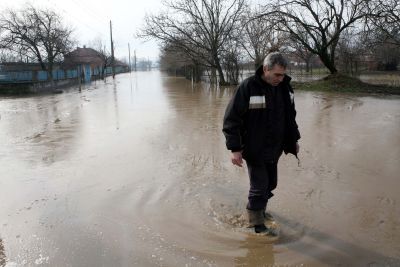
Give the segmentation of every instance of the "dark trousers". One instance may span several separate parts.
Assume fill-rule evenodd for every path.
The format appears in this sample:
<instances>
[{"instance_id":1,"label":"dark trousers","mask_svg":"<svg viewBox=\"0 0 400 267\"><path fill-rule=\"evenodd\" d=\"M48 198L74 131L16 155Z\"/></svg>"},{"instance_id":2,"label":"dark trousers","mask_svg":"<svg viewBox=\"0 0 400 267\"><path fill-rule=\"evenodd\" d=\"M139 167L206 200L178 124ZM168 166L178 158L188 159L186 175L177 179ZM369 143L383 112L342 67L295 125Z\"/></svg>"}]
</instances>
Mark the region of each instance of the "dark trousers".
<instances>
[{"instance_id":1,"label":"dark trousers","mask_svg":"<svg viewBox=\"0 0 400 267\"><path fill-rule=\"evenodd\" d=\"M260 163L254 164L246 161L250 180L250 188L249 192L248 199L247 209L252 210L262 210L266 208L268 200L273 196L272 192L277 186L277 162L270 162Z\"/></svg>"}]
</instances>

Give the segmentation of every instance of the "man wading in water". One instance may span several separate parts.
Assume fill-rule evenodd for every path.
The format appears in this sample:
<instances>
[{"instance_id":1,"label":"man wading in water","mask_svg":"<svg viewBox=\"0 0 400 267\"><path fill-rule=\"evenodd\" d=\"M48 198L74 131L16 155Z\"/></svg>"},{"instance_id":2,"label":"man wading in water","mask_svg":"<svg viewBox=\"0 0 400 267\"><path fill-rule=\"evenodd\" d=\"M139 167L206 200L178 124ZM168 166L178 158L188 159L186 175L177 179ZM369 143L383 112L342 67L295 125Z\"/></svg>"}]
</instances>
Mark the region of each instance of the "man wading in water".
<instances>
[{"instance_id":1,"label":"man wading in water","mask_svg":"<svg viewBox=\"0 0 400 267\"><path fill-rule=\"evenodd\" d=\"M296 158L299 148L297 141L301 138L295 118L296 114L293 90L290 84L291 78L285 74L287 63L286 59L278 51L267 55L262 66L257 70L256 74L243 81L238 88L226 109L223 125L223 132L226 138L226 147L232 152L231 159L233 164L242 167L242 158L246 160L250 181L250 188L248 196L247 212L250 227L254 227L255 232L270 235L277 235L263 223L267 221L273 221L272 217L266 210L268 201L273 195L272 191L277 187L277 164L282 152L295 154Z\"/></svg>"}]
</instances>

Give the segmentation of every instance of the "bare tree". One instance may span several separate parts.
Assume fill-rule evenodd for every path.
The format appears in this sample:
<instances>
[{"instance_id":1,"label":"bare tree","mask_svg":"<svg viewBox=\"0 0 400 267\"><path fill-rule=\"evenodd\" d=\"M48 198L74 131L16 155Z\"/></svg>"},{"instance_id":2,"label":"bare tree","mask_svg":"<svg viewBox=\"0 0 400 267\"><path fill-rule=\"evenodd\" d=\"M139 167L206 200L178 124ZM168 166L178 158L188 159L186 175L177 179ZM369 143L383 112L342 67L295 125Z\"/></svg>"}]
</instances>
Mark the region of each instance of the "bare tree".
<instances>
[{"instance_id":1,"label":"bare tree","mask_svg":"<svg viewBox=\"0 0 400 267\"><path fill-rule=\"evenodd\" d=\"M370 9L367 22L362 33L363 37L362 43L363 43L368 54L378 63L375 67L380 70L396 70L400 59L400 0L372 0L369 6Z\"/></svg>"},{"instance_id":2,"label":"bare tree","mask_svg":"<svg viewBox=\"0 0 400 267\"><path fill-rule=\"evenodd\" d=\"M400 48L400 0L376 0L375 5L371 5L370 8L372 7L374 10L373 14L370 17L372 22L369 26L369 31L374 35L374 39L379 42L384 43L391 45L394 45Z\"/></svg>"},{"instance_id":3,"label":"bare tree","mask_svg":"<svg viewBox=\"0 0 400 267\"><path fill-rule=\"evenodd\" d=\"M187 57L188 56L184 53L183 53L172 44L168 43L166 43L161 47L160 58L160 68L164 71L177 75L184 66L192 64L191 59Z\"/></svg>"},{"instance_id":4,"label":"bare tree","mask_svg":"<svg viewBox=\"0 0 400 267\"><path fill-rule=\"evenodd\" d=\"M200 61L204 61L211 69L218 72L220 84L226 84L221 62L221 53L224 44L228 41L230 34L235 27L238 27L240 15L244 9L244 0L178 0L163 3L168 10L157 15L148 15L145 19L145 25L139 36L156 38L164 42L170 42L177 46L191 58L196 58Z\"/></svg>"},{"instance_id":5,"label":"bare tree","mask_svg":"<svg viewBox=\"0 0 400 267\"><path fill-rule=\"evenodd\" d=\"M242 46L252 60L254 60L254 64L256 69L262 64L264 59L268 53L281 50L288 39L288 35L279 30L277 26L278 26L276 19L272 16L260 16L262 13L261 8L252 9L248 8L245 16L241 17L243 28L240 40Z\"/></svg>"},{"instance_id":6,"label":"bare tree","mask_svg":"<svg viewBox=\"0 0 400 267\"><path fill-rule=\"evenodd\" d=\"M342 32L338 45L337 52L337 56L339 65L344 72L349 73L353 75L358 72L359 68L359 63L362 59L362 58L366 53L365 46L364 41L365 43L363 32L353 28L354 29L349 28Z\"/></svg>"},{"instance_id":7,"label":"bare tree","mask_svg":"<svg viewBox=\"0 0 400 267\"><path fill-rule=\"evenodd\" d=\"M166 72L172 73L176 75L180 75L184 76L189 79L193 79L193 81L197 82L201 81L201 77L203 73L203 70L205 66L204 62L199 61L197 58L191 58L188 54L183 51L177 46L172 43L166 43L161 47L160 65L162 69L168 71Z\"/></svg>"},{"instance_id":8,"label":"bare tree","mask_svg":"<svg viewBox=\"0 0 400 267\"><path fill-rule=\"evenodd\" d=\"M282 31L289 33L294 40L300 43L308 50L317 55L332 74L337 73L337 68L335 62L335 52L342 32L346 29L353 26L367 16L368 12L368 0L281 0L276 2L272 9L263 15L268 16L274 15L278 20Z\"/></svg>"},{"instance_id":9,"label":"bare tree","mask_svg":"<svg viewBox=\"0 0 400 267\"><path fill-rule=\"evenodd\" d=\"M22 61L20 55L21 53L14 52L4 48L2 50L0 47L0 62L15 62Z\"/></svg>"},{"instance_id":10,"label":"bare tree","mask_svg":"<svg viewBox=\"0 0 400 267\"><path fill-rule=\"evenodd\" d=\"M100 58L102 59L103 63L101 70L101 74L100 75L102 80L103 78L103 81L105 77L105 73L106 69L112 65L111 51L108 51L101 37L96 37L96 38L92 40L89 44L89 46L98 52Z\"/></svg>"},{"instance_id":11,"label":"bare tree","mask_svg":"<svg viewBox=\"0 0 400 267\"><path fill-rule=\"evenodd\" d=\"M399 65L400 61L400 50L398 45L390 42L386 42L374 48L376 57L379 61L378 69L382 70L386 70L389 71L398 70L397 66Z\"/></svg>"},{"instance_id":12,"label":"bare tree","mask_svg":"<svg viewBox=\"0 0 400 267\"><path fill-rule=\"evenodd\" d=\"M235 85L239 83L240 62L241 60L241 43L240 45L238 34L234 34L224 46L221 56L222 61L222 65L226 73L227 82L232 85Z\"/></svg>"},{"instance_id":13,"label":"bare tree","mask_svg":"<svg viewBox=\"0 0 400 267\"><path fill-rule=\"evenodd\" d=\"M52 74L54 63L61 60L64 54L68 52L72 49L74 42L71 37L72 33L72 29L64 25L60 16L52 10L44 9L38 9L32 6L29 6L21 10L7 10L0 18L0 28L2 32L0 43L0 47L4 47L15 52L23 52L25 56L40 63L42 69L47 71L51 80L53 80Z\"/></svg>"},{"instance_id":14,"label":"bare tree","mask_svg":"<svg viewBox=\"0 0 400 267\"><path fill-rule=\"evenodd\" d=\"M300 59L305 63L306 67L306 72L309 72L310 70L310 65L312 60L315 55L315 54L310 51L301 44L294 39L289 44L289 46L293 49L293 53L296 57Z\"/></svg>"}]
</instances>

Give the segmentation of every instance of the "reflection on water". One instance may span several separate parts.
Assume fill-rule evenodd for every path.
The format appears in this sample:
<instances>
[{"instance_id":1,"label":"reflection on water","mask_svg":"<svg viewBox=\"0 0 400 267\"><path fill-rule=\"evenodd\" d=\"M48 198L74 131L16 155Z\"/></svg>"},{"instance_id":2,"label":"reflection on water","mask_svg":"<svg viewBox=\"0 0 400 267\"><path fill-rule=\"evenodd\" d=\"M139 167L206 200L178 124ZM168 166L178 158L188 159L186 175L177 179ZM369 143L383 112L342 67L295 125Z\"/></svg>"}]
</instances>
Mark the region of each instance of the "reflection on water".
<instances>
[{"instance_id":1,"label":"reflection on water","mask_svg":"<svg viewBox=\"0 0 400 267\"><path fill-rule=\"evenodd\" d=\"M327 76L329 75L327 74L315 74L309 73L311 74L303 73L289 73L293 81L298 82L309 82L314 81L321 80Z\"/></svg>"},{"instance_id":2,"label":"reflection on water","mask_svg":"<svg viewBox=\"0 0 400 267\"><path fill-rule=\"evenodd\" d=\"M79 92L71 91L61 95L0 99L0 196L1 200L0 225L14 225L2 228L3 240L7 241L7 259L18 264L25 263L30 266L40 261L52 266L253 266L284 265L329 266L333 265L364 266L371 264L395 266L400 255L400 235L398 181L400 150L400 99L393 97L378 98L324 93L296 92L296 105L301 133L301 168L293 157L283 156L279 166L280 180L270 207L271 211L281 224L281 236L277 242L271 243L243 228L248 182L246 169L232 167L221 130L223 114L235 88L193 84L185 79L165 76L160 71L117 75L115 81L100 82Z\"/></svg>"},{"instance_id":3,"label":"reflection on water","mask_svg":"<svg viewBox=\"0 0 400 267\"><path fill-rule=\"evenodd\" d=\"M263 241L262 238L256 238L252 236L247 236L244 240L239 242L239 248L244 250L245 256L240 256L235 258L234 262L235 266L275 266L274 249L274 245L270 243Z\"/></svg>"},{"instance_id":4,"label":"reflection on water","mask_svg":"<svg viewBox=\"0 0 400 267\"><path fill-rule=\"evenodd\" d=\"M118 101L118 97L116 81L114 79L113 81L113 94L114 102L115 114L116 128L118 131L119 127L119 116ZM132 91L132 88L131 89Z\"/></svg>"}]
</instances>

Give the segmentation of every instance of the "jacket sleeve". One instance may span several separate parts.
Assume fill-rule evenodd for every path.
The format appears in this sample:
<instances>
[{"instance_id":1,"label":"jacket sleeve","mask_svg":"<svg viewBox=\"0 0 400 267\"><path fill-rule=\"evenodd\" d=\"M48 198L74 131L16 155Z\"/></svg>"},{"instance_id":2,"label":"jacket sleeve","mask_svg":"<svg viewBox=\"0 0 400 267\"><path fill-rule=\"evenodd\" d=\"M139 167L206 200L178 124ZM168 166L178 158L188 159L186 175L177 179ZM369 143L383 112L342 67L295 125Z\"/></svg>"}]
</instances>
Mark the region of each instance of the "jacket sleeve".
<instances>
[{"instance_id":1,"label":"jacket sleeve","mask_svg":"<svg viewBox=\"0 0 400 267\"><path fill-rule=\"evenodd\" d=\"M292 86L290 85L289 85L291 96L291 101L293 113L294 126L295 134L294 138L296 141L300 139L301 137L296 120L297 110L296 112L294 97L294 91Z\"/></svg>"},{"instance_id":2,"label":"jacket sleeve","mask_svg":"<svg viewBox=\"0 0 400 267\"><path fill-rule=\"evenodd\" d=\"M249 96L247 91L246 93L246 86L242 83L236 91L234 95L230 101L226 109L223 122L223 132L225 136L227 149L233 152L239 151L243 149L242 135L244 128L244 116L248 109L249 103Z\"/></svg>"},{"instance_id":3,"label":"jacket sleeve","mask_svg":"<svg viewBox=\"0 0 400 267\"><path fill-rule=\"evenodd\" d=\"M292 88L289 84L289 91L290 97L289 95L290 101L290 112L287 113L288 125L287 123L288 128L285 132L285 140L283 149L284 149L285 154L291 153L297 157L297 155L296 142L301 138L300 134L296 120L296 113L294 97L294 93Z\"/></svg>"}]
</instances>

